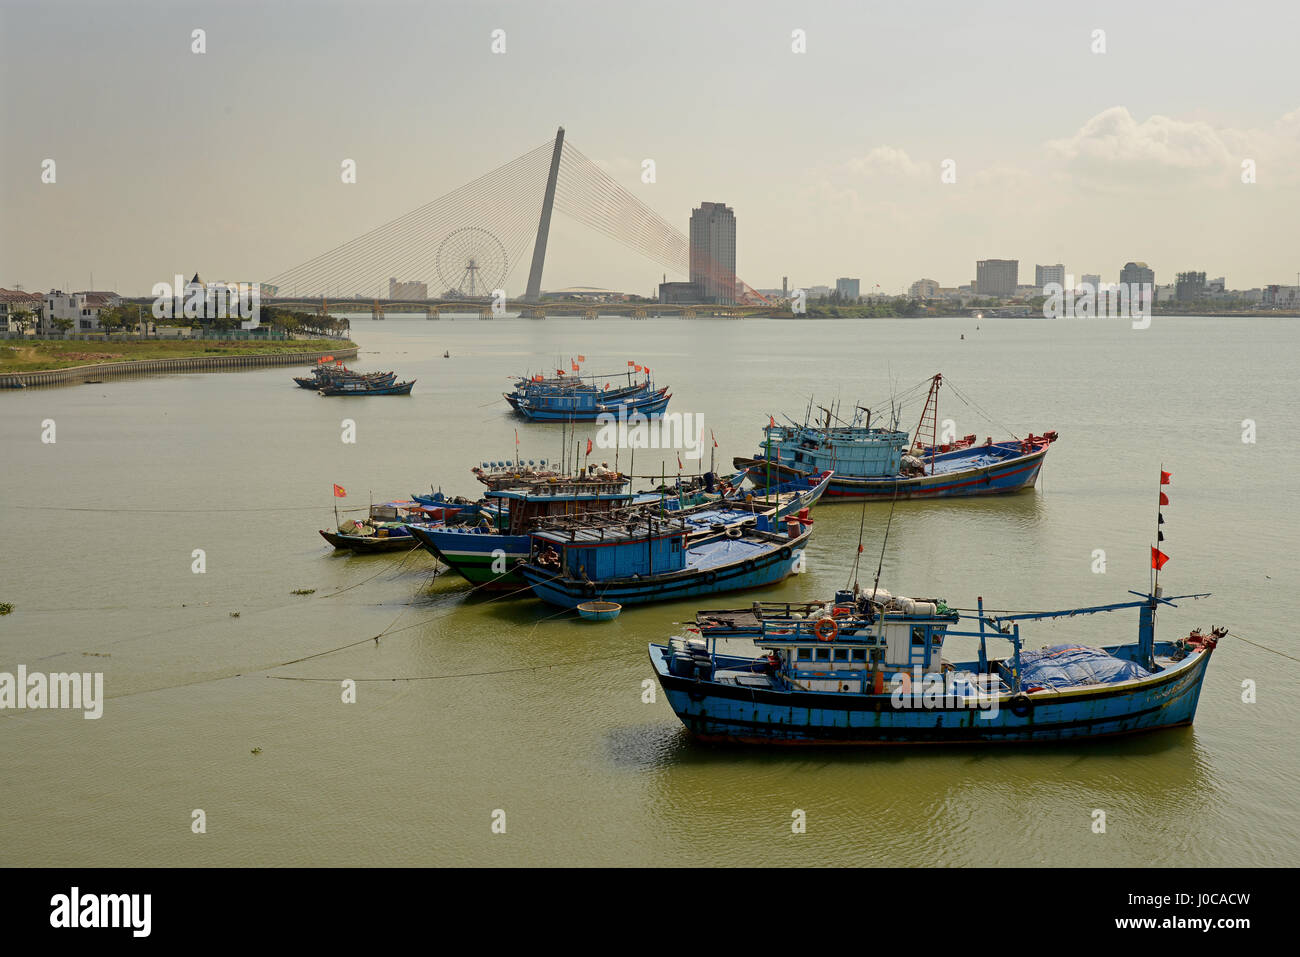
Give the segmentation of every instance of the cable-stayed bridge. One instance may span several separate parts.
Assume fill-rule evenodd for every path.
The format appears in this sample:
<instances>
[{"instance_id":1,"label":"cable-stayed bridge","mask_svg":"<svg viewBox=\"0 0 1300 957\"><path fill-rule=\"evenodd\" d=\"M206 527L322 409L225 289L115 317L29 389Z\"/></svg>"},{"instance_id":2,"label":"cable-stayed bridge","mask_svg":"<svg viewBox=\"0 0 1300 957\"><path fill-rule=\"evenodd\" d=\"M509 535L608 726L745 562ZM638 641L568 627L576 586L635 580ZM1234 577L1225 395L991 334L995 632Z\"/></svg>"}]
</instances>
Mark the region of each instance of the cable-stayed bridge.
<instances>
[{"instance_id":1,"label":"cable-stayed bridge","mask_svg":"<svg viewBox=\"0 0 1300 957\"><path fill-rule=\"evenodd\" d=\"M522 308L525 315L557 314L557 306L539 302L552 214L558 212L601 233L677 275L691 272L690 239L622 186L565 139L562 127L553 140L406 214L264 281L278 290L275 304L290 306L340 309L363 300L379 319L386 312L423 311L435 318L442 311L478 311L486 315L493 293L522 278L524 261L529 261ZM738 315L769 305L768 301L719 265L697 257L696 268L737 290L736 306L714 308L650 304L619 309L640 318L653 314L694 314L698 309ZM402 288L390 296L389 279L401 280ZM610 313L610 307L602 303L600 313Z\"/></svg>"}]
</instances>

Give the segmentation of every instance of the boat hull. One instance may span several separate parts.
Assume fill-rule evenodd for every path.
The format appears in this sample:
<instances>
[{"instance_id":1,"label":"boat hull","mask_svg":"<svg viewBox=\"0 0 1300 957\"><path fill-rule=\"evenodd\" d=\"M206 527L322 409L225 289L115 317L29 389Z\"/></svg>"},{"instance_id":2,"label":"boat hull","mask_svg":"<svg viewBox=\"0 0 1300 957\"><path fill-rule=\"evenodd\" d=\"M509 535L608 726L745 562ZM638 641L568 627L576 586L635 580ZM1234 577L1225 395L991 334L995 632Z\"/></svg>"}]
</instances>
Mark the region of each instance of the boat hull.
<instances>
[{"instance_id":1,"label":"boat hull","mask_svg":"<svg viewBox=\"0 0 1300 957\"><path fill-rule=\"evenodd\" d=\"M412 536L419 544L463 578L481 590L513 590L527 587L527 583L516 570L517 563L530 557L531 541L529 535L513 535L465 531L411 528Z\"/></svg>"},{"instance_id":2,"label":"boat hull","mask_svg":"<svg viewBox=\"0 0 1300 957\"><path fill-rule=\"evenodd\" d=\"M411 535L391 535L386 537L345 535L320 529L321 536L336 549L347 550L363 554L410 550L418 546L416 541Z\"/></svg>"},{"instance_id":3,"label":"boat hull","mask_svg":"<svg viewBox=\"0 0 1300 957\"><path fill-rule=\"evenodd\" d=\"M890 694L853 694L765 689L674 675L669 668L666 647L650 645L650 659L671 707L692 735L703 741L773 745L863 745L970 744L1059 742L1162 729L1192 723L1211 651L1202 651L1153 676L1116 685L1102 685L1029 695L1028 713L1018 714L1011 708L1011 695L1000 695L996 713L985 718L977 707L899 708ZM751 663L752 659L730 658L739 668Z\"/></svg>"}]
</instances>

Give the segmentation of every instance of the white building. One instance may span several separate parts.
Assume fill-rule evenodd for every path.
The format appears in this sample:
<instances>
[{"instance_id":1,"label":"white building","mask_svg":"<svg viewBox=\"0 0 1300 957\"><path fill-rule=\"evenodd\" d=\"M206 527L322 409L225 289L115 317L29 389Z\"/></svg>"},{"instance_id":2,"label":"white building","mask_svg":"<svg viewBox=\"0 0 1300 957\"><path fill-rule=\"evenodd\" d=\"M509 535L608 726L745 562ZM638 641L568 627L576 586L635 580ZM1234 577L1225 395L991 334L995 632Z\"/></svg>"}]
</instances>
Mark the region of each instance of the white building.
<instances>
[{"instance_id":1,"label":"white building","mask_svg":"<svg viewBox=\"0 0 1300 957\"><path fill-rule=\"evenodd\" d=\"M942 286L935 280L923 278L913 283L909 288L909 297L915 299L927 300L940 298Z\"/></svg>"}]
</instances>

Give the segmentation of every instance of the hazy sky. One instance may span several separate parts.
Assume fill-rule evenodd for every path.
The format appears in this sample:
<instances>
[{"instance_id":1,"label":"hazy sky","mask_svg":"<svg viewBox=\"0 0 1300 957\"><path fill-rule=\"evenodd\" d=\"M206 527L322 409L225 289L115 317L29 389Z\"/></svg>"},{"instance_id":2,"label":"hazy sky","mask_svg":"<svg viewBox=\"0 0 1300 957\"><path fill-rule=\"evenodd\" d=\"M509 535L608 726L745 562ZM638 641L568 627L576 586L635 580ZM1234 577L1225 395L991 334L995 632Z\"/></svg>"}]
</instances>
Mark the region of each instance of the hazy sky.
<instances>
[{"instance_id":1,"label":"hazy sky","mask_svg":"<svg viewBox=\"0 0 1300 957\"><path fill-rule=\"evenodd\" d=\"M978 258L1018 258L1022 282L1033 282L1033 263L1056 263L1114 281L1126 260L1146 260L1162 284L1180 270L1202 269L1238 288L1295 281L1300 268L1300 2L1171 3L557 2L15 2L0 0L0 287L98 287L138 294L179 272L240 281L268 277L386 222L541 144L564 124L569 140L683 232L693 204L724 201L737 211L739 276L755 287L826 283L846 274L894 293L922 276L951 286L971 281ZM601 235L556 216L543 286L593 285L649 293L663 270ZM340 183L342 159L357 160L357 184ZM640 183L641 160L656 160L657 183ZM194 28L207 31L207 53L190 53ZM507 53L490 52L492 30L506 30ZM57 183L40 182L45 158L57 162ZM791 52L794 29L807 31L807 53ZM1257 183L1242 184L1244 159L1256 161ZM957 182L939 181L945 159L956 161ZM507 284L512 295L523 290L526 261ZM1097 29L1105 31L1106 53L1091 52Z\"/></svg>"}]
</instances>

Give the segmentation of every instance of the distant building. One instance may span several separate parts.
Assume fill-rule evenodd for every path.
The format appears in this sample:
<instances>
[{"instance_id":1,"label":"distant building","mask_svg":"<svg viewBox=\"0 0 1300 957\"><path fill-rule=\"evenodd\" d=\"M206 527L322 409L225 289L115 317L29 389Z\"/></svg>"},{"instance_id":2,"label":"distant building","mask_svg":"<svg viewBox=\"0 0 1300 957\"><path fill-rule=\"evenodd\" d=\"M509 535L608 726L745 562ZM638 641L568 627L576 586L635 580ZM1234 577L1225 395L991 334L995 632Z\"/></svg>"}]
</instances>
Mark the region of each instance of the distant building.
<instances>
[{"instance_id":1,"label":"distant building","mask_svg":"<svg viewBox=\"0 0 1300 957\"><path fill-rule=\"evenodd\" d=\"M1043 288L1049 283L1056 283L1064 291L1065 279L1065 267L1060 263L1053 265L1035 265L1035 280L1034 285L1040 294L1047 295Z\"/></svg>"},{"instance_id":2,"label":"distant building","mask_svg":"<svg viewBox=\"0 0 1300 957\"><path fill-rule=\"evenodd\" d=\"M982 296L990 296L1007 298L1015 295L1018 279L1018 260L990 260L977 261L976 293Z\"/></svg>"},{"instance_id":3,"label":"distant building","mask_svg":"<svg viewBox=\"0 0 1300 957\"><path fill-rule=\"evenodd\" d=\"M1080 290L1091 289L1094 293L1100 289L1102 284L1100 274L1084 274L1081 278L1079 288Z\"/></svg>"},{"instance_id":4,"label":"distant building","mask_svg":"<svg viewBox=\"0 0 1300 957\"><path fill-rule=\"evenodd\" d=\"M927 300L940 298L941 292L940 284L935 280L923 278L913 283L909 288L909 296L913 299L918 299Z\"/></svg>"},{"instance_id":5,"label":"distant building","mask_svg":"<svg viewBox=\"0 0 1300 957\"><path fill-rule=\"evenodd\" d=\"M802 287L806 295L809 300L825 298L829 297L831 290L830 286L820 285L807 286Z\"/></svg>"},{"instance_id":6,"label":"distant building","mask_svg":"<svg viewBox=\"0 0 1300 957\"><path fill-rule=\"evenodd\" d=\"M1264 286L1261 291L1261 304L1271 308L1281 308L1293 309L1300 308L1300 286L1275 285Z\"/></svg>"},{"instance_id":7,"label":"distant building","mask_svg":"<svg viewBox=\"0 0 1300 957\"><path fill-rule=\"evenodd\" d=\"M1177 274L1175 296L1178 301L1198 300L1205 297L1206 285L1206 272L1184 272Z\"/></svg>"},{"instance_id":8,"label":"distant building","mask_svg":"<svg viewBox=\"0 0 1300 957\"><path fill-rule=\"evenodd\" d=\"M1208 281L1207 288L1209 293L1222 295L1227 292L1226 285L1226 277L1219 277Z\"/></svg>"},{"instance_id":9,"label":"distant building","mask_svg":"<svg viewBox=\"0 0 1300 957\"><path fill-rule=\"evenodd\" d=\"M389 281L388 298L392 300L424 300L428 299L427 283L419 281L400 281L395 278L390 277Z\"/></svg>"},{"instance_id":10,"label":"distant building","mask_svg":"<svg viewBox=\"0 0 1300 957\"><path fill-rule=\"evenodd\" d=\"M704 202L692 212L689 229L690 249L690 282L702 288L704 301L724 305L734 305L737 297L736 266L736 223L734 211L722 203Z\"/></svg>"},{"instance_id":11,"label":"distant building","mask_svg":"<svg viewBox=\"0 0 1300 957\"><path fill-rule=\"evenodd\" d=\"M13 314L24 311L30 313L31 325L27 328L38 329L44 306L44 297L39 294L0 288L0 331L18 332L17 321L13 319Z\"/></svg>"},{"instance_id":12,"label":"distant building","mask_svg":"<svg viewBox=\"0 0 1300 957\"><path fill-rule=\"evenodd\" d=\"M836 278L836 292L840 300L844 302L851 302L856 303L860 296L860 280L855 278Z\"/></svg>"},{"instance_id":13,"label":"distant building","mask_svg":"<svg viewBox=\"0 0 1300 957\"><path fill-rule=\"evenodd\" d=\"M1127 262L1120 273L1119 282L1130 287L1134 284L1150 283L1154 288L1155 282L1155 272L1144 262Z\"/></svg>"},{"instance_id":14,"label":"distant building","mask_svg":"<svg viewBox=\"0 0 1300 957\"><path fill-rule=\"evenodd\" d=\"M659 285L658 298L660 303L689 304L698 304L704 302L704 292L699 284L692 282L664 282Z\"/></svg>"},{"instance_id":15,"label":"distant building","mask_svg":"<svg viewBox=\"0 0 1300 957\"><path fill-rule=\"evenodd\" d=\"M39 329L42 334L53 334L59 332L54 320L70 320L74 323L70 330L80 333L99 331L99 317L102 310L120 305L123 299L115 293L89 291L64 293L60 290L52 290L43 297L44 303Z\"/></svg>"}]
</instances>

